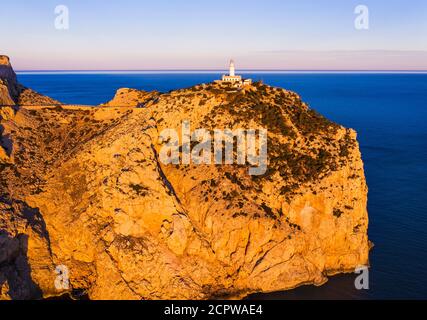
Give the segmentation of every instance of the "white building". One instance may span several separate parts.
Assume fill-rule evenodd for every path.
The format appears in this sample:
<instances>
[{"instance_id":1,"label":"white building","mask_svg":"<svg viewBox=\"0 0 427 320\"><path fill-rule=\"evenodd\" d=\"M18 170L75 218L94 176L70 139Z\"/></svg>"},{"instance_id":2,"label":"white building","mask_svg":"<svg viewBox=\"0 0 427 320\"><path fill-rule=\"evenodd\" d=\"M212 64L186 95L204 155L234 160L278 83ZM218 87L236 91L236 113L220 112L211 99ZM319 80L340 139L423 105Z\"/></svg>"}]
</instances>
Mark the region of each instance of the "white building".
<instances>
[{"instance_id":1,"label":"white building","mask_svg":"<svg viewBox=\"0 0 427 320\"><path fill-rule=\"evenodd\" d=\"M222 78L222 82L225 83L230 83L235 86L238 87L240 87L244 85L248 85L252 84L252 80L251 79L247 79L243 80L241 76L235 74L235 70L234 61L232 60L230 60L229 69L229 74L227 75L223 75Z\"/></svg>"}]
</instances>

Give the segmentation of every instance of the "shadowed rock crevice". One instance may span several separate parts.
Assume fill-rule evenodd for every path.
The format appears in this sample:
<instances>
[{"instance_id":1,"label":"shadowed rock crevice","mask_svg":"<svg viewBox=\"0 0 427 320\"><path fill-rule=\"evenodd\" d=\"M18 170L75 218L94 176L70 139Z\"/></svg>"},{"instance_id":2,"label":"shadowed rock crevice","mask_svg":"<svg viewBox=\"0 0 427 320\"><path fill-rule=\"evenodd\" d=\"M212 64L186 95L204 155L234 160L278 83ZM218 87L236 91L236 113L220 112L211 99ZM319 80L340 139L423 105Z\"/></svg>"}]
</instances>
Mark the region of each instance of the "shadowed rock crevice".
<instances>
[{"instance_id":1,"label":"shadowed rock crevice","mask_svg":"<svg viewBox=\"0 0 427 320\"><path fill-rule=\"evenodd\" d=\"M14 237L11 236L6 232L2 230L0 232L0 299L11 299L15 300L34 299L40 299L43 295L42 291L32 278L30 265L28 261L27 253L28 249L28 236L24 234L19 234Z\"/></svg>"},{"instance_id":2,"label":"shadowed rock crevice","mask_svg":"<svg viewBox=\"0 0 427 320\"><path fill-rule=\"evenodd\" d=\"M51 279L45 289L53 287L53 282L54 276L53 269L52 254L50 246L50 240L44 219L37 208L32 208L22 200L11 200L4 198L0 200L0 288L2 299L39 299L43 297L43 289L38 285L41 280ZM37 261L40 259L44 260L41 264ZM51 292L50 289L45 292Z\"/></svg>"}]
</instances>

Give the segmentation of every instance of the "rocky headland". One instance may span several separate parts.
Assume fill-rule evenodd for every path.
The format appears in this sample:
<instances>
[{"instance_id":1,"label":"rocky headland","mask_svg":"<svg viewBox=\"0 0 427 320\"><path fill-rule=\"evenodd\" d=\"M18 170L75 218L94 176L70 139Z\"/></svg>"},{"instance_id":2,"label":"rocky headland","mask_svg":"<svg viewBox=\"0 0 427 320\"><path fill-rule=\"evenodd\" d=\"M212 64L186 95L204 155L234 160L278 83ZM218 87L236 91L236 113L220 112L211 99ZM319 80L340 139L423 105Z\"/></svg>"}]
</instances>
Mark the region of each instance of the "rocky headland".
<instances>
[{"instance_id":1,"label":"rocky headland","mask_svg":"<svg viewBox=\"0 0 427 320\"><path fill-rule=\"evenodd\" d=\"M214 83L163 93L121 88L112 100L100 106L89 107L67 106L20 85L7 57L0 56L0 156L0 299L37 299L69 293L75 297L83 294L92 299L202 299L237 296L290 289L303 284L321 285L333 274L354 271L355 267L368 264L369 243L368 238L367 189L362 162L355 131L331 122L308 107L295 92L258 83L236 90ZM246 165L164 164L159 160L160 147L159 134L166 127L180 130L183 120L190 120L192 129L239 128L266 128L268 132L268 170L262 175L249 175ZM59 265L68 269L69 287L60 289L55 286Z\"/></svg>"}]
</instances>

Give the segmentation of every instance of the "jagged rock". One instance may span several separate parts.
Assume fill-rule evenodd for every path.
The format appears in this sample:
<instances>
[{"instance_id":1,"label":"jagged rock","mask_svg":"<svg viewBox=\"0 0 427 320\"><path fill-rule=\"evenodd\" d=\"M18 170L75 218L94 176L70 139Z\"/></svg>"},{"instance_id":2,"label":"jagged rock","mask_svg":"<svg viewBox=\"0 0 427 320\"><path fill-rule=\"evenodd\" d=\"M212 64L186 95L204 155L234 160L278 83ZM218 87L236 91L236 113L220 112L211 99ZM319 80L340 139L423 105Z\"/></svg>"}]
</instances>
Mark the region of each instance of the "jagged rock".
<instances>
[{"instance_id":1,"label":"jagged rock","mask_svg":"<svg viewBox=\"0 0 427 320\"><path fill-rule=\"evenodd\" d=\"M16 83L16 75L10 63L9 57L2 55L0 55L0 78L7 80L12 83Z\"/></svg>"},{"instance_id":2,"label":"jagged rock","mask_svg":"<svg viewBox=\"0 0 427 320\"><path fill-rule=\"evenodd\" d=\"M8 57L4 55L0 55L0 106L27 105L58 105L61 103L56 100L43 95L23 86L17 82L17 78L15 73L11 65L10 61Z\"/></svg>"},{"instance_id":3,"label":"jagged rock","mask_svg":"<svg viewBox=\"0 0 427 320\"><path fill-rule=\"evenodd\" d=\"M16 75L10 63L9 57L0 54L0 105L14 105L16 97L18 96L17 87Z\"/></svg>"},{"instance_id":4,"label":"jagged rock","mask_svg":"<svg viewBox=\"0 0 427 320\"><path fill-rule=\"evenodd\" d=\"M14 298L58 295L74 291L84 292L92 299L202 299L290 289L308 283L319 285L325 282L328 275L352 271L356 266L368 263L369 242L367 237L368 217L366 208L367 188L355 132L332 123L312 110L293 92L257 83L240 91L230 90L217 84L211 84L173 91L165 94L140 92L126 89L104 108L54 107L32 107L10 110L0 123L11 144L7 163L1 161L0 198L3 205L0 229L6 235L7 253L0 259L7 260L6 271L0 268L0 291L22 292ZM262 176L250 176L246 165L164 165L159 158L162 145L159 141L159 133L166 128L181 129L182 120L190 120L193 128L268 128L268 171ZM59 264L69 268L70 287L67 291L54 288L55 269ZM14 282L11 272L17 255L29 265L31 275ZM21 249L24 235L27 250ZM11 223L12 218L19 222L17 226ZM140 102L143 108L133 108Z\"/></svg>"}]
</instances>

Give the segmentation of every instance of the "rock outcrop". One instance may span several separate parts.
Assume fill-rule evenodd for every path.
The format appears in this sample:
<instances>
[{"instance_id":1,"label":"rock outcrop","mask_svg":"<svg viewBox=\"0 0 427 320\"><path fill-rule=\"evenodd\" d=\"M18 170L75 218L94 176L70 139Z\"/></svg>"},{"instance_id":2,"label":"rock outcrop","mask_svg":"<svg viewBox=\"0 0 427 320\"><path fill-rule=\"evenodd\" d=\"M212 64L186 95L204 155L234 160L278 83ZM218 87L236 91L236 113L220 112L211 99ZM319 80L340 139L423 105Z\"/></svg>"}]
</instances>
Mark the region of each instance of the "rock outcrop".
<instances>
[{"instance_id":1,"label":"rock outcrop","mask_svg":"<svg viewBox=\"0 0 427 320\"><path fill-rule=\"evenodd\" d=\"M83 293L92 299L201 299L235 296L290 289L303 284L321 285L332 274L353 271L356 266L368 264L369 243L368 239L367 188L355 132L329 121L311 109L293 92L257 83L237 92L216 84L203 85L162 94L125 89L103 108L51 107L46 106L2 108L0 116L4 151L0 161L0 298L41 298L68 292L75 295ZM268 128L268 168L264 175L250 176L246 165L204 165L163 164L158 157L162 147L159 136L163 129L172 128L180 130L184 119L191 122L192 129L239 128ZM55 287L57 266L65 266L69 272L69 289Z\"/></svg>"},{"instance_id":2,"label":"rock outcrop","mask_svg":"<svg viewBox=\"0 0 427 320\"><path fill-rule=\"evenodd\" d=\"M15 105L15 100L18 95L16 85L16 75L13 69L7 56L0 55L0 105Z\"/></svg>"},{"instance_id":3,"label":"rock outcrop","mask_svg":"<svg viewBox=\"0 0 427 320\"><path fill-rule=\"evenodd\" d=\"M149 92L128 88L122 88L118 89L113 99L106 103L100 106L105 107L143 107L149 102L154 100L158 98L160 94L156 91Z\"/></svg>"},{"instance_id":4,"label":"rock outcrop","mask_svg":"<svg viewBox=\"0 0 427 320\"><path fill-rule=\"evenodd\" d=\"M0 106L27 105L57 105L61 103L56 100L47 97L32 90L23 86L17 82L17 78L15 73L11 65L8 57L0 54Z\"/></svg>"},{"instance_id":5,"label":"rock outcrop","mask_svg":"<svg viewBox=\"0 0 427 320\"><path fill-rule=\"evenodd\" d=\"M0 55L0 78L1 78L8 81L12 83L16 83L16 75L10 63L9 57L2 55Z\"/></svg>"}]
</instances>

